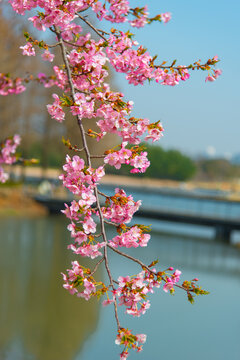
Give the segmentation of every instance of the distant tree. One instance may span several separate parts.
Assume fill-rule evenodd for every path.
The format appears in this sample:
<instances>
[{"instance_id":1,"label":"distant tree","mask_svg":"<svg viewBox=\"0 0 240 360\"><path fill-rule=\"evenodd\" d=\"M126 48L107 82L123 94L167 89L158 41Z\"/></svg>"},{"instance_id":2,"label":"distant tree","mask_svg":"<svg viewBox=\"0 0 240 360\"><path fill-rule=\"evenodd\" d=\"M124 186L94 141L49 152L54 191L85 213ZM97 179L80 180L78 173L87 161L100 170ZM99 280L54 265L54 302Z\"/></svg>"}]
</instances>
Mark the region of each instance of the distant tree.
<instances>
[{"instance_id":1,"label":"distant tree","mask_svg":"<svg viewBox=\"0 0 240 360\"><path fill-rule=\"evenodd\" d=\"M151 163L151 165L144 174L138 174L138 176L146 177L150 178L167 179L181 181L189 180L193 177L196 171L196 166L193 160L187 156L182 154L179 150L165 150L159 146L143 144L146 148L148 153L148 158ZM125 165L121 167L120 172L123 175L131 175L129 172L129 167ZM108 167L108 171L112 173L119 173L119 171L112 167Z\"/></svg>"},{"instance_id":2,"label":"distant tree","mask_svg":"<svg viewBox=\"0 0 240 360\"><path fill-rule=\"evenodd\" d=\"M30 156L30 150L35 142L45 143L45 147L46 152L55 142L51 141L51 137L59 138L59 126L52 120L47 112L42 110L43 106L49 102L51 96L49 91L40 86L36 82L28 83L29 91L21 94L9 96L0 96L0 117L1 127L0 140L5 138L10 134L20 132L22 138L21 151L22 155L26 158ZM12 76L21 76L25 74L42 72L43 67L47 67L41 58L35 57L30 58L26 56L22 57L22 51L19 47L24 43L24 39L22 32L28 30L28 24L20 23L17 15L6 11L4 3L2 3L0 7L0 72L3 73L9 72ZM21 62L21 72L18 68Z\"/></svg>"},{"instance_id":3,"label":"distant tree","mask_svg":"<svg viewBox=\"0 0 240 360\"><path fill-rule=\"evenodd\" d=\"M197 168L197 172L196 177L201 180L208 180L210 181L215 180L220 181L232 179L240 176L240 166L231 164L227 159L223 159L222 158L218 159L203 159L199 160L196 162Z\"/></svg>"},{"instance_id":4,"label":"distant tree","mask_svg":"<svg viewBox=\"0 0 240 360\"><path fill-rule=\"evenodd\" d=\"M193 161L188 156L184 155L178 150L163 150L161 147L152 145L150 147L148 144L147 149L149 156L148 156L151 163L151 167L147 170L146 175L147 177L167 179L182 181L188 180L188 179L192 178L196 171L196 167Z\"/></svg>"}]
</instances>

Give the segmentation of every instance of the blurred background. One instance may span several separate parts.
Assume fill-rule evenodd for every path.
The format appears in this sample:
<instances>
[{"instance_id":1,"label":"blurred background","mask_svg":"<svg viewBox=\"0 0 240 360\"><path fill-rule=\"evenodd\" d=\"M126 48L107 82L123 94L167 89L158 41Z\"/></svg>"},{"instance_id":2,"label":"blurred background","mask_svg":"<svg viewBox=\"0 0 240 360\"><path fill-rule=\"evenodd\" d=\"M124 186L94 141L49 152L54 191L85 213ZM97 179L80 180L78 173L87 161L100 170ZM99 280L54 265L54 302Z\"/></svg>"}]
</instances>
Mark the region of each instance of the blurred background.
<instances>
[{"instance_id":1,"label":"blurred background","mask_svg":"<svg viewBox=\"0 0 240 360\"><path fill-rule=\"evenodd\" d=\"M128 85L122 74L115 74L110 70L109 80L115 90L122 92L135 103L133 113L137 117L146 117L153 121L161 120L165 130L164 136L158 144L146 145L152 166L141 176L130 176L127 165L117 172L109 167L101 187L104 192L111 194L116 186L124 186L128 194L132 193L135 200L143 199L143 211L135 221L152 226L152 237L147 249L130 249L129 253L148 263L157 258L161 269L172 266L181 270L183 280L198 277L203 288L210 291L210 295L198 298L194 305L189 304L184 294L179 291L173 296L164 293L161 289L151 297L151 308L141 319L133 319L120 312L123 325L138 333L147 333L148 337L142 354L130 354L130 359L202 359L239 359L240 345L238 338L240 327L239 299L240 295L240 200L239 95L238 86L240 78L237 66L240 53L238 16L240 5L236 0L193 3L174 0L169 3L152 1L149 5L150 15L170 11L173 19L167 24L155 24L136 31L136 40L148 48L152 55L158 54L158 61L177 59L178 64L187 65L200 59L204 62L217 54L221 60L217 67L224 72L215 83L205 83L206 72L192 72L189 80L173 88L155 84L135 87ZM74 120L67 114L67 120L60 124L51 119L46 110L46 104L52 103L52 93L59 90L43 88L32 82L25 93L0 98L0 141L10 134L20 133L23 138L20 151L25 158L39 158L39 164L34 167L21 167L17 164L10 169L10 181L0 187L0 360L93 360L100 356L108 360L117 359L121 350L115 345L116 327L111 306L104 308L94 299L88 302L71 296L63 289L61 272L65 272L75 258L67 248L70 240L64 215L57 215L64 207L63 203L70 200L70 194L62 190L58 180L67 150L62 143L62 136L80 147L79 136L76 132ZM23 57L19 48L24 42L23 31L33 32L24 19L11 13L8 3L0 3L0 71L15 76L42 72L51 75L51 66L39 57ZM140 268L110 253L110 261L114 276L139 273ZM99 146L99 153L110 147L119 139L108 137ZM146 3L132 0L132 6L140 6ZM97 276L106 277L102 267ZM56 61L59 65L62 61L56 51ZM109 239L114 235L111 229L107 229ZM83 265L92 266L87 260L83 260ZM153 210L152 217L147 216Z\"/></svg>"}]
</instances>

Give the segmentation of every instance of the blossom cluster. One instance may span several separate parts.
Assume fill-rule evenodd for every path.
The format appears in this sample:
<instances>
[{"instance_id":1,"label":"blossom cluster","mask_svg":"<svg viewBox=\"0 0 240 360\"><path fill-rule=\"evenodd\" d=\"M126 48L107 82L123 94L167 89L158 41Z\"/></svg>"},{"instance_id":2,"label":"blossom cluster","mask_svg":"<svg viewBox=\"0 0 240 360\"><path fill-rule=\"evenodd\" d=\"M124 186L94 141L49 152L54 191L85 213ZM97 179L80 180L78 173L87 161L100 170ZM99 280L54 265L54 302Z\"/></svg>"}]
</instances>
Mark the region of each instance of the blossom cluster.
<instances>
[{"instance_id":1,"label":"blossom cluster","mask_svg":"<svg viewBox=\"0 0 240 360\"><path fill-rule=\"evenodd\" d=\"M120 224L125 223L129 223L132 219L133 215L139 208L141 204L140 200L135 202L133 199L132 195L127 196L124 190L122 189L116 188L115 191L115 195L107 198L105 202L105 206L102 207L102 211L103 215L105 218L110 220L114 223Z\"/></svg>"},{"instance_id":2,"label":"blossom cluster","mask_svg":"<svg viewBox=\"0 0 240 360\"><path fill-rule=\"evenodd\" d=\"M117 34L111 34L109 41L110 47L108 47L106 51L110 62L117 72L125 73L129 83L135 85L144 84L145 81L149 80L153 80L164 85L176 86L181 80L185 81L190 76L187 68L180 66L175 69L171 66L170 70L167 68L162 68L154 66L154 58L141 46L137 47L139 42L131 39L131 37L128 33L120 32Z\"/></svg>"},{"instance_id":3,"label":"blossom cluster","mask_svg":"<svg viewBox=\"0 0 240 360\"><path fill-rule=\"evenodd\" d=\"M96 115L100 120L96 122L100 129L103 136L107 133L112 133L117 135L122 138L124 149L127 145L123 143L137 144L140 143L145 133L148 133L144 138L146 141L151 139L154 142L160 139L163 134L163 128L159 121L152 124L150 123L149 119L139 119L132 117L128 118L127 116L130 112L132 108L133 102L124 103L123 98L122 100L123 95L121 93L115 94L108 91L105 97L101 96L102 103L97 110ZM121 156L123 151L120 152Z\"/></svg>"},{"instance_id":4,"label":"blossom cluster","mask_svg":"<svg viewBox=\"0 0 240 360\"><path fill-rule=\"evenodd\" d=\"M135 316L139 317L140 315L145 314L146 310L150 308L150 301L146 299L148 293L153 291L153 287L160 287L160 282L155 281L154 277L144 271L143 271L134 277L119 277L118 280L119 285L117 289L116 288L116 293L119 298L119 305L124 305L126 308L126 313Z\"/></svg>"},{"instance_id":5,"label":"blossom cluster","mask_svg":"<svg viewBox=\"0 0 240 360\"><path fill-rule=\"evenodd\" d=\"M130 315L139 317L141 315L145 314L146 310L150 308L150 302L151 301L147 300L148 293L153 293L155 288L159 288L163 280L164 283L163 290L166 292L170 291L172 294L174 291L174 285L179 282L181 273L177 268L171 275L166 273L165 271L161 272L157 272L155 268L150 271L146 269L134 276L128 276L124 277L120 276L118 279L118 287L113 293L114 298L118 297L119 305L124 305L126 308L126 313ZM104 305L109 304L114 301L109 301ZM168 270L174 270L171 266Z\"/></svg>"},{"instance_id":6,"label":"blossom cluster","mask_svg":"<svg viewBox=\"0 0 240 360\"><path fill-rule=\"evenodd\" d=\"M72 261L72 268L70 271L68 268L68 275L63 274L62 273L65 284L64 283L64 288L68 290L70 294L74 294L76 293L78 297L83 297L86 301L90 299L91 295L96 293L96 287L94 282L92 279L86 278L86 272L83 267L79 265L78 261L74 261L73 263ZM83 286L83 290L81 291L78 290L79 286Z\"/></svg>"},{"instance_id":7,"label":"blossom cluster","mask_svg":"<svg viewBox=\"0 0 240 360\"><path fill-rule=\"evenodd\" d=\"M125 231L123 231L118 235L113 238L109 242L113 247L117 248L118 246L127 248L134 247L134 248L139 246L144 247L146 247L150 239L150 235L143 232L143 231L139 225L136 225L131 227Z\"/></svg>"},{"instance_id":8,"label":"blossom cluster","mask_svg":"<svg viewBox=\"0 0 240 360\"><path fill-rule=\"evenodd\" d=\"M30 56L34 56L36 55L35 50L31 43L29 42L24 46L20 46L20 49L22 49L22 54L25 55Z\"/></svg>"},{"instance_id":9,"label":"blossom cluster","mask_svg":"<svg viewBox=\"0 0 240 360\"><path fill-rule=\"evenodd\" d=\"M26 88L23 84L23 79L21 78L11 79L8 74L0 73L0 95L7 96L5 95L14 94L19 94L26 90Z\"/></svg>"},{"instance_id":10,"label":"blossom cluster","mask_svg":"<svg viewBox=\"0 0 240 360\"><path fill-rule=\"evenodd\" d=\"M84 256L94 258L101 255L100 249L106 244L103 242L101 243L95 240L93 235L96 231L96 227L97 225L92 216L97 212L91 207L96 201L96 197L94 194L97 184L104 174L104 170L102 166L96 169L94 169L85 166L85 161L75 154L72 159L67 154L66 163L63 168L66 173L62 174L59 178L63 181L64 186L75 195L79 196L81 199L77 201L75 200L71 201L71 206L65 205L65 210L61 211L72 221L68 226L68 230L71 232L71 236L74 240L74 244L69 245L69 248L75 253Z\"/></svg>"},{"instance_id":11,"label":"blossom cluster","mask_svg":"<svg viewBox=\"0 0 240 360\"><path fill-rule=\"evenodd\" d=\"M216 80L222 73L223 72L219 69L214 69L212 75L209 74L206 78L205 81L209 81L212 82Z\"/></svg>"},{"instance_id":12,"label":"blossom cluster","mask_svg":"<svg viewBox=\"0 0 240 360\"><path fill-rule=\"evenodd\" d=\"M178 282L179 282L180 277L181 273L181 271L177 270L170 276L166 276L165 281L165 283L163 287L163 290L166 292L170 291L172 294L175 290L174 289L174 285Z\"/></svg>"},{"instance_id":13,"label":"blossom cluster","mask_svg":"<svg viewBox=\"0 0 240 360\"><path fill-rule=\"evenodd\" d=\"M62 122L65 118L65 114L61 106L61 102L58 95L57 94L53 94L54 101L52 105L47 105L47 107L48 111L52 118L59 122Z\"/></svg>"},{"instance_id":14,"label":"blossom cluster","mask_svg":"<svg viewBox=\"0 0 240 360\"><path fill-rule=\"evenodd\" d=\"M115 167L116 169L120 169L122 164L127 164L133 166L133 168L130 172L134 173L138 173L139 172L144 173L148 167L149 167L150 163L147 158L147 152L138 151L139 147L135 147L131 149L126 148L127 144L127 142L123 142L121 145L121 149L118 151L108 151L108 153L105 157L104 160L105 163Z\"/></svg>"},{"instance_id":15,"label":"blossom cluster","mask_svg":"<svg viewBox=\"0 0 240 360\"><path fill-rule=\"evenodd\" d=\"M37 0L26 0L22 1L14 0L10 0L14 10L24 16L26 10L30 10L39 6L45 10L45 13L41 13L41 16L34 16L29 19L38 30L42 30L44 31L53 24L63 28L74 19L74 14L85 10L91 6L93 11L95 12L99 20L106 20L115 23L129 22L130 25L137 28L142 27L153 20L157 20L166 23L171 19L171 13L163 13L152 19L148 18L147 6L140 8L131 9L130 4L128 0L107 0L104 4L97 0L80 0L73 2L65 2L64 4L58 0L47 1ZM130 14L134 19L127 18Z\"/></svg>"},{"instance_id":16,"label":"blossom cluster","mask_svg":"<svg viewBox=\"0 0 240 360\"><path fill-rule=\"evenodd\" d=\"M123 328L119 328L117 336L115 342L118 345L123 345L125 349L121 352L120 356L120 360L126 360L129 354L129 349L133 349L137 351L138 352L142 351L142 346L146 341L146 335L144 334L139 334L133 335L130 330Z\"/></svg>"},{"instance_id":17,"label":"blossom cluster","mask_svg":"<svg viewBox=\"0 0 240 360\"><path fill-rule=\"evenodd\" d=\"M39 0L9 0L14 10L20 14L24 15L26 10L31 10L38 7L43 11L38 11L38 15L28 18L38 30L44 31L52 26L60 29L62 38L66 41L74 43L74 46L78 46L82 48L80 52L75 48L68 52L69 62L74 67L73 76L73 80L78 83L79 91L82 88L92 90L98 86L99 74L102 79L106 76L107 70L104 75L103 67L107 61L110 62L116 71L125 73L127 79L130 83L135 85L142 84L147 80L154 80L163 84L173 86L184 80L189 78L188 67L182 66L155 66L154 59L146 50L141 47L137 47L138 43L131 38L131 34L113 30L107 40L107 47L106 40L94 41L89 34L82 34L82 27L74 22L81 12L90 7L100 20L104 19L116 23L128 21L134 28L149 22L148 16L147 7L131 9L129 1L125 0L108 0L109 9L99 1L93 0L70 1L64 2L57 0L52 0L51 2ZM26 45L21 47L24 54L30 56L36 54L32 43L28 41ZM151 19L157 20L167 23L171 17L169 13L162 13ZM42 57L44 60L53 61L54 56L47 48ZM131 14L136 20L129 20L128 17ZM75 71L81 69L81 76ZM85 76L90 71L91 77ZM214 65L211 61L208 65ZM77 78L74 79L74 71ZM103 51L106 47L106 53ZM209 70L209 66L205 68ZM204 69L202 65L200 68ZM209 77L207 79L211 81Z\"/></svg>"},{"instance_id":18,"label":"blossom cluster","mask_svg":"<svg viewBox=\"0 0 240 360\"><path fill-rule=\"evenodd\" d=\"M14 136L7 139L1 144L0 145L0 164L6 164L10 165L14 163L17 159L16 154L15 156L17 146L20 144L21 139L19 135L14 135ZM4 183L8 180L9 176L3 169L1 165L0 168L0 182Z\"/></svg>"}]
</instances>

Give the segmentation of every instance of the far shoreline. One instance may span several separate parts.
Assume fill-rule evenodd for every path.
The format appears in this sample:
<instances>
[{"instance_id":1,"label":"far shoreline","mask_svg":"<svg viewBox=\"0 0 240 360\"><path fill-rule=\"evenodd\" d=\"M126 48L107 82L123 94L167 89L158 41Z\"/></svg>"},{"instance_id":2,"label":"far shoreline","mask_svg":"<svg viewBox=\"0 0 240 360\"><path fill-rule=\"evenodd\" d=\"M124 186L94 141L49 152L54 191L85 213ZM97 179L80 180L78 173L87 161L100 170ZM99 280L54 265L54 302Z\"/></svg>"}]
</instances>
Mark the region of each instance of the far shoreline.
<instances>
[{"instance_id":1,"label":"far shoreline","mask_svg":"<svg viewBox=\"0 0 240 360\"><path fill-rule=\"evenodd\" d=\"M137 176L127 176L107 174L101 179L101 185L112 185L118 187L127 187L139 189L158 190L162 189L167 190L178 190L186 192L191 192L195 190L212 191L217 191L222 192L223 196L230 200L236 201L240 201L240 180L237 179L229 181L199 181L195 180L185 181L179 181L163 179L145 178L140 178ZM33 167L24 167L24 175L36 181L33 182L41 182L41 180L47 179L50 181L58 180L59 176L63 171L60 169L56 169L50 168L45 170L37 166ZM13 178L20 178L23 173L23 168L17 165L7 169ZM64 195L64 189L57 185L57 196ZM0 198L0 214L3 212ZM0 189L7 188L7 184L0 187ZM16 210L16 206L11 205L14 211ZM23 210L25 201L23 201L22 208ZM27 188L29 185L21 185ZM9 198L10 204L12 202ZM21 190L23 196L25 196Z\"/></svg>"},{"instance_id":2,"label":"far shoreline","mask_svg":"<svg viewBox=\"0 0 240 360\"><path fill-rule=\"evenodd\" d=\"M220 181L216 180L208 181L199 180L179 181L165 179L145 178L139 178L138 175L134 176L124 176L120 175L106 174L101 181L102 184L128 185L140 187L158 188L162 187L177 188L184 188L188 190L191 190L195 188L212 189L227 191L240 192L240 179L235 179L227 181ZM34 178L39 178L52 180L57 179L62 172L63 174L63 169L55 169L53 168L43 169L37 166L28 166L23 169L20 165L10 167L10 166L5 169L15 177L18 178L22 175Z\"/></svg>"}]
</instances>

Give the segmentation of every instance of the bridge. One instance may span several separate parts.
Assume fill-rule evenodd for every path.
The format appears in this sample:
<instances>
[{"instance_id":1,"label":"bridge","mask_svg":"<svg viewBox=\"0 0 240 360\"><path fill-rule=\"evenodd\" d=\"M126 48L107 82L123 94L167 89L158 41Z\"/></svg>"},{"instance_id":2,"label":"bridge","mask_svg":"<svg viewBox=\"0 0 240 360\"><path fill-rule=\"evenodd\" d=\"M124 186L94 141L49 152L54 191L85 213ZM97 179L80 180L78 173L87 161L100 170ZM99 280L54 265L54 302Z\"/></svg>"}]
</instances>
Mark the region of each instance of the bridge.
<instances>
[{"instance_id":1,"label":"bridge","mask_svg":"<svg viewBox=\"0 0 240 360\"><path fill-rule=\"evenodd\" d=\"M212 227L215 228L215 239L225 241L230 243L231 239L231 232L234 230L240 230L240 219L231 219L223 218L218 216L202 215L198 215L190 213L179 211L178 212L174 211L169 211L158 209L143 208L139 210L136 214L136 216L141 217L155 219L169 222L190 224L193 225Z\"/></svg>"},{"instance_id":2,"label":"bridge","mask_svg":"<svg viewBox=\"0 0 240 360\"><path fill-rule=\"evenodd\" d=\"M194 225L210 227L215 229L215 236L216 240L224 241L230 243L231 239L231 232L235 230L240 230L240 219L217 216L199 214L195 214L191 212L181 211L183 210L174 211L167 209L154 208L146 207L142 207L136 212L136 216L139 217L151 219L156 219L160 221L164 221L176 223L180 223ZM34 199L38 202L47 207L49 213L54 214L60 214L60 211L65 208L64 203L70 206L72 200L52 198L41 196L35 196Z\"/></svg>"}]
</instances>

